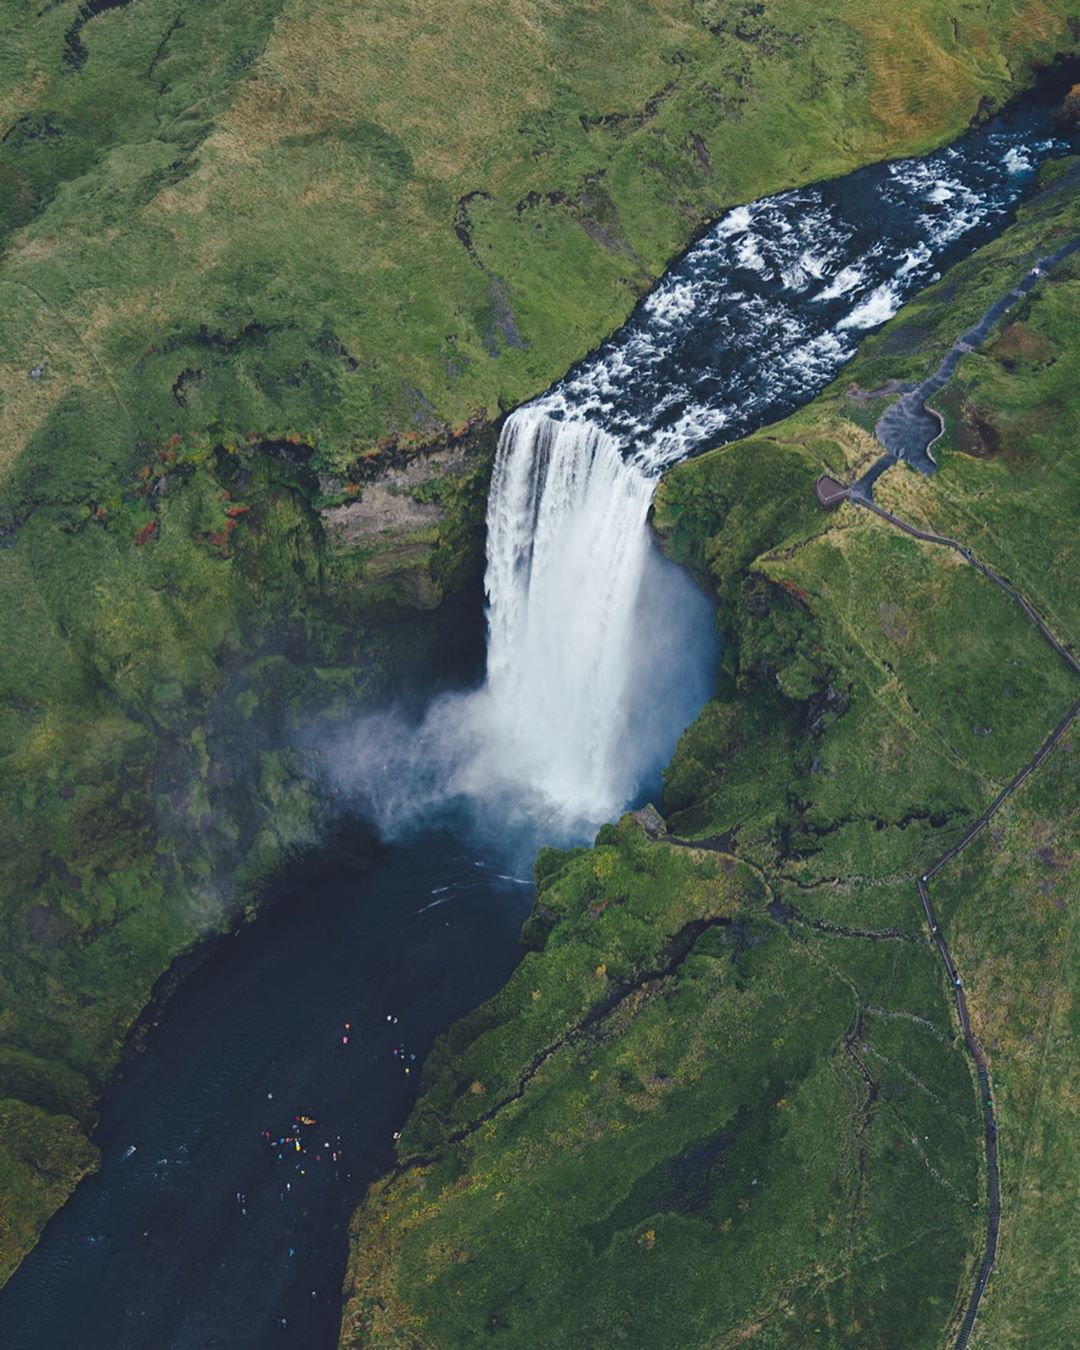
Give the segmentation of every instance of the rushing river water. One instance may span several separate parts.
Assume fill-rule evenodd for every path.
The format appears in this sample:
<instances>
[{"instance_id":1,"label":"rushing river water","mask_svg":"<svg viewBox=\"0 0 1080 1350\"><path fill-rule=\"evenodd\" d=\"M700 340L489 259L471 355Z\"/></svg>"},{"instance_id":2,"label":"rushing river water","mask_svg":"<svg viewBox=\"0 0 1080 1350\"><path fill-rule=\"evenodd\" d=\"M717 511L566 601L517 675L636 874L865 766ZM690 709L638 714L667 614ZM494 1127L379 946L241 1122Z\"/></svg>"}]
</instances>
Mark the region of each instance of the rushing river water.
<instances>
[{"instance_id":1,"label":"rushing river water","mask_svg":"<svg viewBox=\"0 0 1080 1350\"><path fill-rule=\"evenodd\" d=\"M464 845L469 830L436 824L447 804L491 821L531 819L531 835L581 838L649 782L707 693L713 657L703 599L655 553L646 521L660 470L713 441L750 432L811 398L853 353L860 335L884 322L915 289L1006 225L1044 156L1058 151L1047 104L1032 100L942 151L731 210L672 268L623 329L549 393L507 420L493 480L488 519L489 666L482 689L440 699L422 724L366 720L341 755L395 841L370 875L316 874L239 937L223 942L169 1002L144 1054L126 1069L101 1108L102 1171L82 1185L0 1297L0 1344L7 1350L282 1345L327 1350L336 1343L348 1216L368 1180L391 1162L393 1137L415 1096L417 1068L435 1035L501 985L519 957L515 936L531 902L531 886L513 877L510 844L482 851Z\"/></svg>"},{"instance_id":2,"label":"rushing river water","mask_svg":"<svg viewBox=\"0 0 1080 1350\"><path fill-rule=\"evenodd\" d=\"M1047 155L1064 151L1045 103L1031 100L931 156L869 167L839 180L783 193L727 212L669 271L617 334L543 397L511 414L501 440L489 501L487 587L490 600L488 670L480 728L484 754L518 770L518 789L547 802L571 827L616 814L633 784L625 750L659 702L650 682L653 650L692 654L701 644L663 625L645 628L638 600L656 549L646 523L654 489L664 467L721 439L734 439L793 410L822 389L854 353L860 336L888 320L907 297L1006 224ZM669 673L669 689L687 687L689 672Z\"/></svg>"}]
</instances>

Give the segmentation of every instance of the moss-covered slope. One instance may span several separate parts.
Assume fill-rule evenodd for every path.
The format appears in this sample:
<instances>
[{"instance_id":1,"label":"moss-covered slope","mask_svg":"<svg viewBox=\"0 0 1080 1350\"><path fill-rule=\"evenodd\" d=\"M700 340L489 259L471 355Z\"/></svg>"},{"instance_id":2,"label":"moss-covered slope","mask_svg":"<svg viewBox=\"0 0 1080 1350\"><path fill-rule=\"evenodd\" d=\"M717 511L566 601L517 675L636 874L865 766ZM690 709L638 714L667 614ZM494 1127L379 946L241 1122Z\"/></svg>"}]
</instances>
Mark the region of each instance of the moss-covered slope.
<instances>
[{"instance_id":1,"label":"moss-covered slope","mask_svg":"<svg viewBox=\"0 0 1080 1350\"><path fill-rule=\"evenodd\" d=\"M717 695L683 738L664 783L667 832L632 816L602 831L593 850L541 855L530 954L501 995L451 1031L424 1067L424 1094L401 1140L399 1171L373 1188L356 1219L343 1346L532 1345L938 1347L954 1335L983 1251L983 1145L979 1105L941 964L927 936L915 881L1029 759L1079 694L1076 678L1007 596L950 551L914 541L854 505L823 514L812 492L822 468L844 474L871 454L865 389L929 370L987 296L1005 291L1038 254L1080 228L1076 170L1068 166L1007 234L947 276L870 342L842 381L792 420L670 471L657 498L656 524L669 551L715 588L730 638ZM1074 738L1058 748L969 851L937 877L943 927L961 970L998 1095L1004 1213L999 1264L977 1324L981 1344L1058 1348L1075 1328L1076 1072L1070 1065L1071 892L1076 852ZM965 358L947 395L1002 429L998 453L973 460L960 447L965 425L951 417L939 474L927 482L898 467L882 480L878 494L971 543L1029 593L1075 650L1080 633L1071 551L1080 486L1076 446L1079 266L1075 258L1043 281L988 349ZM1017 324L1040 358L1028 382L1016 375Z\"/></svg>"},{"instance_id":2,"label":"moss-covered slope","mask_svg":"<svg viewBox=\"0 0 1080 1350\"><path fill-rule=\"evenodd\" d=\"M460 605L432 609L447 587L472 583L467 606L475 612L490 437L460 450L460 460L423 485L445 503L423 525L373 532L344 548L323 528L309 447L261 442L217 449L185 443L150 456L132 479L105 496L37 507L22 524L13 547L0 550L0 635L5 653L0 728L4 755L0 821L0 1109L7 1123L0 1144L0 1277L9 1272L94 1154L81 1137L131 1026L170 961L201 937L235 923L279 867L313 844L333 817L303 731L312 718L336 716L446 662L461 629Z\"/></svg>"},{"instance_id":3,"label":"moss-covered slope","mask_svg":"<svg viewBox=\"0 0 1080 1350\"><path fill-rule=\"evenodd\" d=\"M539 390L606 334L700 223L733 201L943 140L1029 79L1030 65L1075 47L1075 0L994 0L976 10L917 0L886 16L872 0L639 0L593 5L260 0L10 3L0 18L0 630L0 937L0 1097L12 1127L0 1132L0 1280L92 1157L80 1135L135 1014L173 955L235 913L284 854L312 839L319 809L305 762L284 747L299 713L365 698L429 656L452 622L438 603L474 578L492 426L500 410ZM440 447L431 465L414 457L419 444Z\"/></svg>"}]
</instances>

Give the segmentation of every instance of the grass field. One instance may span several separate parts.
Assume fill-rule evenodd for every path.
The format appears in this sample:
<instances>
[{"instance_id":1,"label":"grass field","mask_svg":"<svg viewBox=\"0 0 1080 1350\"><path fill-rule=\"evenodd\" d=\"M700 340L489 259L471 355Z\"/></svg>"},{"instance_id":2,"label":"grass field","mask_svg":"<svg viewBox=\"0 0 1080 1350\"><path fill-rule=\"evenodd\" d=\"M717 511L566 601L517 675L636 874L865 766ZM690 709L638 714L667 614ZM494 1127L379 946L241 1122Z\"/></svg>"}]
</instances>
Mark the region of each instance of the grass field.
<instances>
[{"instance_id":1,"label":"grass field","mask_svg":"<svg viewBox=\"0 0 1080 1350\"><path fill-rule=\"evenodd\" d=\"M811 491L817 473L863 464L869 450L864 405L850 390L927 371L988 297L1003 292L1050 242L1080 228L1074 167L1062 167L1013 228L907 307L817 402L782 424L670 470L658 495L655 523L664 546L715 591L729 640L715 698L684 736L664 781L668 837L650 839L633 816L601 832L594 849L540 855L537 908L524 933L532 950L501 995L451 1030L424 1068L423 1095L400 1141L400 1172L373 1187L355 1221L343 1346L557 1345L939 1347L955 1334L983 1248L983 1148L975 1085L914 883L1032 754L1079 693L1076 679L1007 597L949 551L914 541L853 506L822 514ZM1071 987L1075 964L1076 736L1061 745L977 842L934 880L934 894L991 1070L1000 1123L1004 1206L999 1263L977 1324L977 1344L1055 1350L1075 1339L1076 1218L1080 1187ZM1068 643L1080 642L1070 558L1080 469L1074 442L1080 273L1074 260L1046 279L983 352L965 358L941 402L1004 428L994 454L966 452L962 416L951 412L938 475L926 481L900 466L880 481L879 497L960 538L1026 588ZM1026 384L1016 372L1017 325L1038 338L1039 370Z\"/></svg>"},{"instance_id":2,"label":"grass field","mask_svg":"<svg viewBox=\"0 0 1080 1350\"><path fill-rule=\"evenodd\" d=\"M731 202L943 141L1029 80L1032 65L1074 48L1074 0L993 0L974 9L915 0L887 17L869 0L696 0L586 4L312 0L134 1L106 8L7 0L0 14L0 562L0 836L0 1110L11 1124L0 1136L0 1280L93 1157L83 1136L130 1025L173 956L256 901L262 879L315 836L320 808L308 761L287 747L305 714L369 699L405 671L425 667L455 620L437 605L475 580L493 423L501 410L540 390L610 330L697 228ZM436 522L346 547L320 514L360 500L372 477L449 438L465 453L423 490L446 513ZM39 1134L47 1166L27 1163Z\"/></svg>"},{"instance_id":3,"label":"grass field","mask_svg":"<svg viewBox=\"0 0 1080 1350\"><path fill-rule=\"evenodd\" d=\"M1076 909L1077 885L1077 748L1075 733L1025 788L994 831L947 871L938 887L948 936L968 975L969 996L978 1012L978 1034L990 1051L999 1120L1004 1203L1000 1259L974 1345L994 1348L1067 1345L1075 1338L1077 1325L1078 1178L1076 1153L1080 1130L1077 1105L1080 1082L1076 1061L1078 1025L1075 998L1078 964Z\"/></svg>"}]
</instances>

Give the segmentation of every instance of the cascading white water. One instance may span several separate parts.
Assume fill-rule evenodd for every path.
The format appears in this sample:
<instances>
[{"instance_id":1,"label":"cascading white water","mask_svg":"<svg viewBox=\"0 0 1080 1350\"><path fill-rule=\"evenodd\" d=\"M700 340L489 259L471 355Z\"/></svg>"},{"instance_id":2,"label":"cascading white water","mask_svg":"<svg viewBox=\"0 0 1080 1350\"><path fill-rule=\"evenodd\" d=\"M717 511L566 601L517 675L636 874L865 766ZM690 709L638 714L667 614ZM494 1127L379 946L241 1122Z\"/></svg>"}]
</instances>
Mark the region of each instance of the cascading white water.
<instances>
[{"instance_id":1,"label":"cascading white water","mask_svg":"<svg viewBox=\"0 0 1080 1350\"><path fill-rule=\"evenodd\" d=\"M835 376L864 333L884 322L912 292L1007 219L1046 154L1063 148L1036 117L1026 115L1014 123L991 123L934 156L870 167L837 182L791 191L731 210L670 270L617 334L538 400L509 416L500 441L488 503L488 671L483 687L434 699L419 725L396 712L363 718L352 741L339 747L343 783L361 786L365 811L389 834L414 827L453 802L490 821L500 836L521 823L545 841L578 841L615 814L658 773L710 691L717 643L710 605L681 571L663 561L646 525L655 484L666 467L723 437L734 440L805 403Z\"/></svg>"},{"instance_id":2,"label":"cascading white water","mask_svg":"<svg viewBox=\"0 0 1080 1350\"><path fill-rule=\"evenodd\" d=\"M501 437L489 498L487 573L489 628L486 728L504 774L568 819L600 821L624 805L645 762L627 755L628 724L636 741L660 713L645 667L666 664L665 703L679 684L671 615L647 624L640 604L643 575L656 553L645 521L662 469L723 434L732 439L814 395L854 352L858 334L881 325L966 235L1009 211L1053 140L1037 138L1024 123L972 133L962 154L950 148L926 159L872 167L851 179L790 192L729 211L646 298L624 328L541 399L512 413Z\"/></svg>"},{"instance_id":3,"label":"cascading white water","mask_svg":"<svg viewBox=\"0 0 1080 1350\"><path fill-rule=\"evenodd\" d=\"M541 404L517 409L503 429L489 497L486 587L489 601L488 686L490 725L518 779L569 815L601 821L624 805L629 788L621 739L627 713L627 689L634 663L637 604L650 542L645 522L656 482L623 458L617 440L589 423L555 419Z\"/></svg>"}]
</instances>

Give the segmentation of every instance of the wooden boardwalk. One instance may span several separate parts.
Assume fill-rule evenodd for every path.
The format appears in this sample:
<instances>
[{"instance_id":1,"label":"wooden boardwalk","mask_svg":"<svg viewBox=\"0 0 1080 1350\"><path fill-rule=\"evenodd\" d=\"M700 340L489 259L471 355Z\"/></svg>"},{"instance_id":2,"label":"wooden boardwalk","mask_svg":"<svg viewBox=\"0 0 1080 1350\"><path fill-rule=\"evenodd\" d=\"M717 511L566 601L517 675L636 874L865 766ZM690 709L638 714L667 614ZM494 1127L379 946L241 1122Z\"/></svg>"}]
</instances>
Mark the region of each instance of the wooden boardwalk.
<instances>
[{"instance_id":1,"label":"wooden boardwalk","mask_svg":"<svg viewBox=\"0 0 1080 1350\"><path fill-rule=\"evenodd\" d=\"M848 497L849 491L845 485L829 475L823 474L815 482L815 494L820 505L826 509L832 508Z\"/></svg>"}]
</instances>

